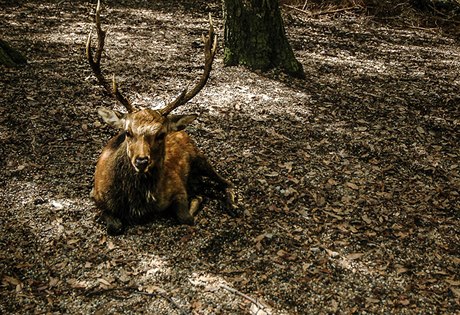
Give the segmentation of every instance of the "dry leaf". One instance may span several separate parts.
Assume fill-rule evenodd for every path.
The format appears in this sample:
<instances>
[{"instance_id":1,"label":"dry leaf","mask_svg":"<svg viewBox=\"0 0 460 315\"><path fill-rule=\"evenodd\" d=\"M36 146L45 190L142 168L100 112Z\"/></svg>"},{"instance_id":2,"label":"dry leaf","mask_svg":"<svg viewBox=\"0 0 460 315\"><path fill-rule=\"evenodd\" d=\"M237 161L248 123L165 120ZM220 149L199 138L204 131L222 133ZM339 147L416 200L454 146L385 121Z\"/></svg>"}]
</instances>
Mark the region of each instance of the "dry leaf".
<instances>
[{"instance_id":1,"label":"dry leaf","mask_svg":"<svg viewBox=\"0 0 460 315\"><path fill-rule=\"evenodd\" d=\"M146 287L145 292L146 292L150 294L156 293L165 294L166 292L167 291L158 286L152 285Z\"/></svg>"},{"instance_id":2,"label":"dry leaf","mask_svg":"<svg viewBox=\"0 0 460 315\"><path fill-rule=\"evenodd\" d=\"M459 288L451 287L450 288L450 289L454 295L458 298L460 297L460 290Z\"/></svg>"},{"instance_id":3,"label":"dry leaf","mask_svg":"<svg viewBox=\"0 0 460 315\"><path fill-rule=\"evenodd\" d=\"M410 270L400 265L396 265L395 268L396 266L396 271L398 275L405 273L409 271Z\"/></svg>"},{"instance_id":4,"label":"dry leaf","mask_svg":"<svg viewBox=\"0 0 460 315\"><path fill-rule=\"evenodd\" d=\"M282 249L280 249L277 253L278 256L283 257L288 254L287 253L287 252Z\"/></svg>"},{"instance_id":5,"label":"dry leaf","mask_svg":"<svg viewBox=\"0 0 460 315\"><path fill-rule=\"evenodd\" d=\"M402 305L406 306L410 304L410 301L407 299L402 299L398 301L400 302L399 303Z\"/></svg>"},{"instance_id":6,"label":"dry leaf","mask_svg":"<svg viewBox=\"0 0 460 315\"><path fill-rule=\"evenodd\" d=\"M330 250L326 248L325 249L325 250L327 253L331 258L335 258L341 255L337 252Z\"/></svg>"},{"instance_id":7,"label":"dry leaf","mask_svg":"<svg viewBox=\"0 0 460 315\"><path fill-rule=\"evenodd\" d=\"M68 243L66 244L70 245L78 243L80 240L81 239L72 239L66 242Z\"/></svg>"},{"instance_id":8,"label":"dry leaf","mask_svg":"<svg viewBox=\"0 0 460 315\"><path fill-rule=\"evenodd\" d=\"M456 280L447 279L443 280L450 285L453 286L460 286L460 281Z\"/></svg>"},{"instance_id":9,"label":"dry leaf","mask_svg":"<svg viewBox=\"0 0 460 315\"><path fill-rule=\"evenodd\" d=\"M107 243L107 246L109 250L113 250L115 247L114 243L113 242L109 240Z\"/></svg>"},{"instance_id":10,"label":"dry leaf","mask_svg":"<svg viewBox=\"0 0 460 315\"><path fill-rule=\"evenodd\" d=\"M106 243L107 239L106 235L103 235L99 241L99 244L102 245L105 243Z\"/></svg>"},{"instance_id":11,"label":"dry leaf","mask_svg":"<svg viewBox=\"0 0 460 315\"><path fill-rule=\"evenodd\" d=\"M48 285L50 286L48 287L53 287L57 285L59 281L59 279L57 278L50 277L50 280Z\"/></svg>"},{"instance_id":12,"label":"dry leaf","mask_svg":"<svg viewBox=\"0 0 460 315\"><path fill-rule=\"evenodd\" d=\"M338 301L334 300L332 300L331 303L331 309L332 313L336 313L338 311L339 305Z\"/></svg>"},{"instance_id":13,"label":"dry leaf","mask_svg":"<svg viewBox=\"0 0 460 315\"><path fill-rule=\"evenodd\" d=\"M325 211L323 212L339 220L343 220L343 217L335 214L328 211Z\"/></svg>"},{"instance_id":14,"label":"dry leaf","mask_svg":"<svg viewBox=\"0 0 460 315\"><path fill-rule=\"evenodd\" d=\"M364 254L365 253L353 253L346 256L346 258L350 260L353 260L361 258Z\"/></svg>"},{"instance_id":15,"label":"dry leaf","mask_svg":"<svg viewBox=\"0 0 460 315\"><path fill-rule=\"evenodd\" d=\"M366 298L366 302L369 304L375 304L381 301L379 299L371 298Z\"/></svg>"},{"instance_id":16,"label":"dry leaf","mask_svg":"<svg viewBox=\"0 0 460 315\"><path fill-rule=\"evenodd\" d=\"M363 221L370 225L372 222L372 220L365 214L363 215L362 216Z\"/></svg>"},{"instance_id":17,"label":"dry leaf","mask_svg":"<svg viewBox=\"0 0 460 315\"><path fill-rule=\"evenodd\" d=\"M17 168L18 171L21 171L25 169L26 168L26 164L22 164L24 165L19 165Z\"/></svg>"},{"instance_id":18,"label":"dry leaf","mask_svg":"<svg viewBox=\"0 0 460 315\"><path fill-rule=\"evenodd\" d=\"M55 208L59 210L64 208L64 205L61 203L57 201L53 200L51 203L51 205ZM61 223L60 221L59 223Z\"/></svg>"},{"instance_id":19,"label":"dry leaf","mask_svg":"<svg viewBox=\"0 0 460 315\"><path fill-rule=\"evenodd\" d=\"M355 184L351 182L347 182L346 185L348 187L354 190L359 190L359 186L358 186Z\"/></svg>"},{"instance_id":20,"label":"dry leaf","mask_svg":"<svg viewBox=\"0 0 460 315\"><path fill-rule=\"evenodd\" d=\"M202 310L203 308L202 303L198 300L196 300L192 302L191 306L192 310Z\"/></svg>"},{"instance_id":21,"label":"dry leaf","mask_svg":"<svg viewBox=\"0 0 460 315\"><path fill-rule=\"evenodd\" d=\"M21 281L18 279L14 277L8 276L4 276L2 280L2 282L8 284L8 283L16 286L17 285L21 284Z\"/></svg>"},{"instance_id":22,"label":"dry leaf","mask_svg":"<svg viewBox=\"0 0 460 315\"><path fill-rule=\"evenodd\" d=\"M109 286L111 285L111 283L105 279L103 278L98 278L97 280L104 285Z\"/></svg>"},{"instance_id":23,"label":"dry leaf","mask_svg":"<svg viewBox=\"0 0 460 315\"><path fill-rule=\"evenodd\" d=\"M254 315L270 315L272 314L269 308L261 305L260 301L258 301L259 305L255 304L256 303L251 303L250 310L249 314Z\"/></svg>"}]
</instances>

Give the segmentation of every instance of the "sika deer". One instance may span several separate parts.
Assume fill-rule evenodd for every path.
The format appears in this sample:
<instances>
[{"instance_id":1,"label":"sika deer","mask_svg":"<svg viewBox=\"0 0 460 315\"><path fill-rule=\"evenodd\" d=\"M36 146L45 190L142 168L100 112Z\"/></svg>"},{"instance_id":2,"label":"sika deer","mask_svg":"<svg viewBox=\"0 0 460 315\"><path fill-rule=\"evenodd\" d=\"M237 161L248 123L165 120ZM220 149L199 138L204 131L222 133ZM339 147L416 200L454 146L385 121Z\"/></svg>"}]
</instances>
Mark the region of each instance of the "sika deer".
<instances>
[{"instance_id":1,"label":"sika deer","mask_svg":"<svg viewBox=\"0 0 460 315\"><path fill-rule=\"evenodd\" d=\"M175 212L179 223L194 225L194 216L201 202L201 197L189 198L190 180L193 176L207 176L225 190L228 206L234 208L234 194L231 183L218 174L186 133L182 130L195 119L196 115L170 115L175 108L188 102L204 87L208 79L217 47L217 37L214 33L211 19L208 37L203 37L205 49L205 63L204 72L196 86L189 93L186 88L176 99L159 110L148 109L136 110L118 89L114 78L112 88L101 72L100 64L105 38L105 31L101 30L100 13L101 8L99 0L96 11L96 24L98 43L94 58L91 49L91 32L89 35L86 50L88 61L99 83L127 109L128 114L100 107L98 113L106 123L121 130L119 134L112 138L103 150L97 164L92 195L98 208L102 209L102 218L106 222L108 234L114 235L122 233L126 224L143 220L151 214L164 212L169 209Z\"/></svg>"}]
</instances>

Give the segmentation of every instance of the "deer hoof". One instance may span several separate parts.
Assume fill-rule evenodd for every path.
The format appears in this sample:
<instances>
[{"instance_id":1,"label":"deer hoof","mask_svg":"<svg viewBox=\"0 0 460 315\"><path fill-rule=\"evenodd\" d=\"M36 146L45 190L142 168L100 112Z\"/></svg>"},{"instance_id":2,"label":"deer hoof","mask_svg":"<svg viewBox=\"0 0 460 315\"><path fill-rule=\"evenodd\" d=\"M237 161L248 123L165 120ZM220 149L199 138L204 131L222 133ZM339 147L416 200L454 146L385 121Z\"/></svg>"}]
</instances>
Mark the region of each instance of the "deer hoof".
<instances>
[{"instance_id":1,"label":"deer hoof","mask_svg":"<svg viewBox=\"0 0 460 315\"><path fill-rule=\"evenodd\" d=\"M104 217L107 227L107 234L113 236L122 234L124 229L122 221L119 219L110 215L105 214Z\"/></svg>"},{"instance_id":2,"label":"deer hoof","mask_svg":"<svg viewBox=\"0 0 460 315\"><path fill-rule=\"evenodd\" d=\"M195 225L195 220L193 216L189 213L188 212L186 213L178 213L177 216L178 220L180 224L184 224L192 226Z\"/></svg>"},{"instance_id":3,"label":"deer hoof","mask_svg":"<svg viewBox=\"0 0 460 315\"><path fill-rule=\"evenodd\" d=\"M226 207L230 215L235 216L236 216L237 205L236 198L236 194L233 188L227 188L226 191Z\"/></svg>"}]
</instances>

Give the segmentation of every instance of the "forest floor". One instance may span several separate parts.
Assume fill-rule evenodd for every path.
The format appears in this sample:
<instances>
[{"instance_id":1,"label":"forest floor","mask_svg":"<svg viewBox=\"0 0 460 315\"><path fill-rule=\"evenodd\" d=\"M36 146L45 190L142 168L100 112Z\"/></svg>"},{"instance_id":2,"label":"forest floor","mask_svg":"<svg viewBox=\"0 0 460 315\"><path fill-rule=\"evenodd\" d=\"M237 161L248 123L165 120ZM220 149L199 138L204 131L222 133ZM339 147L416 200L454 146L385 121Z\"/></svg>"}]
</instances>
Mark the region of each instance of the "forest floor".
<instances>
[{"instance_id":1,"label":"forest floor","mask_svg":"<svg viewBox=\"0 0 460 315\"><path fill-rule=\"evenodd\" d=\"M195 227L181 226L172 218L162 218L146 224L129 227L123 236L107 237L105 226L97 222L98 211L89 196L92 186L94 167L103 146L116 131L102 124L96 112L97 106L118 107L96 83L84 56L86 37L92 27L95 5L86 1L29 1L1 2L0 23L2 38L23 52L30 62L22 68L0 68L0 313L133 314L453 314L460 310L460 41L436 29L380 24L367 17L349 14L314 18L292 11L284 18L293 49L305 70L307 80L294 80L275 72L263 75L238 67L224 68L220 49L209 82L199 95L176 112L199 113L199 118L187 130L218 171L237 186L240 210L236 217L229 216L218 200L206 198ZM116 73L122 89L137 106L161 106L202 74L203 48L199 40L208 27L207 18L211 11L222 42L222 15L219 1L142 1L126 0L105 6L102 16L105 27L109 30L103 66L107 74Z\"/></svg>"}]
</instances>

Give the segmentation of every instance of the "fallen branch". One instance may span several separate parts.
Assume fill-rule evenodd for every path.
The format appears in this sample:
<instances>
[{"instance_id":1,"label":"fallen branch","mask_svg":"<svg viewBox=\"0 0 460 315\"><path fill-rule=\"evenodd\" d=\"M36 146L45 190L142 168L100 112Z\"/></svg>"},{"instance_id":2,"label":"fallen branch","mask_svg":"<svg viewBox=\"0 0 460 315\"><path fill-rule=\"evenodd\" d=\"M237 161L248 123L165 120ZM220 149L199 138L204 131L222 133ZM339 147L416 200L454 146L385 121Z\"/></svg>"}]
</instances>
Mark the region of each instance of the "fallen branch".
<instances>
[{"instance_id":1,"label":"fallen branch","mask_svg":"<svg viewBox=\"0 0 460 315\"><path fill-rule=\"evenodd\" d=\"M102 289L98 289L91 291L86 291L85 294L86 297L101 295L103 294L117 291L121 291L130 292L151 297L160 297L166 300L183 315L187 315L190 313L188 313L181 308L173 299L166 294L162 292L154 292L150 293L142 291L135 287L114 287L112 288Z\"/></svg>"},{"instance_id":2,"label":"fallen branch","mask_svg":"<svg viewBox=\"0 0 460 315\"><path fill-rule=\"evenodd\" d=\"M224 284L220 284L220 288L224 289L230 292L238 295L242 297L251 302L257 306L259 310L261 310L269 314L270 313L267 309L267 307L259 302L255 299L239 291Z\"/></svg>"}]
</instances>

